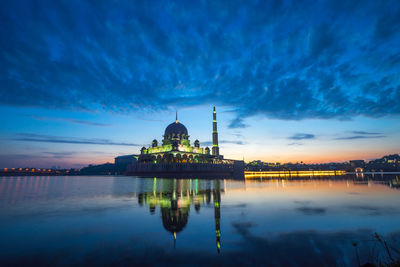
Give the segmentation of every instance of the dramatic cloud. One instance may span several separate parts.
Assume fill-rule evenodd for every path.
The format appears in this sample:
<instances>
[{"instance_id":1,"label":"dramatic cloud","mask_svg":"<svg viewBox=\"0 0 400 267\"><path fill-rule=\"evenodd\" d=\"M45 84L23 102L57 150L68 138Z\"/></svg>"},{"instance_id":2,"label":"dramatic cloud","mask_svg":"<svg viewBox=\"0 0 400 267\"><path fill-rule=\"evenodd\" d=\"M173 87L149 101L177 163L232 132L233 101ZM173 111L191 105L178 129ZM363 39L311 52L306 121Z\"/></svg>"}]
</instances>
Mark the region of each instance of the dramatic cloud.
<instances>
[{"instance_id":1,"label":"dramatic cloud","mask_svg":"<svg viewBox=\"0 0 400 267\"><path fill-rule=\"evenodd\" d=\"M245 117L257 115L286 120L299 120L308 118L335 119L350 119L356 116L378 117L400 115L400 77L398 73L400 66L400 2L396 0L380 1L350 1L339 0L317 1L182 1L92 1L44 1L1 1L0 8L2 27L0 34L0 86L0 105L4 105L58 109L105 110L115 112L128 112L132 110L156 110L204 104L214 104L231 108L236 116L229 127L234 128L246 128Z\"/></svg>"},{"instance_id":2,"label":"dramatic cloud","mask_svg":"<svg viewBox=\"0 0 400 267\"><path fill-rule=\"evenodd\" d=\"M12 140L16 141L37 142L53 143L76 144L102 145L126 146L142 146L142 145L130 143L116 142L111 141L107 139L87 139L68 137L51 136L45 135L34 134L30 134L20 133L22 134L17 134L17 137Z\"/></svg>"},{"instance_id":3,"label":"dramatic cloud","mask_svg":"<svg viewBox=\"0 0 400 267\"><path fill-rule=\"evenodd\" d=\"M382 133L374 132L358 131L354 131L351 133L358 135L382 135Z\"/></svg>"},{"instance_id":4,"label":"dramatic cloud","mask_svg":"<svg viewBox=\"0 0 400 267\"><path fill-rule=\"evenodd\" d=\"M78 154L75 152L42 152L42 154L48 155L54 158L64 158L73 157L71 156Z\"/></svg>"},{"instance_id":5,"label":"dramatic cloud","mask_svg":"<svg viewBox=\"0 0 400 267\"><path fill-rule=\"evenodd\" d=\"M294 135L288 138L288 139L293 140L298 140L311 139L315 139L315 135L313 134L302 133L298 133Z\"/></svg>"},{"instance_id":6,"label":"dramatic cloud","mask_svg":"<svg viewBox=\"0 0 400 267\"><path fill-rule=\"evenodd\" d=\"M242 118L237 118L233 120L232 120L228 127L232 129L237 128L247 128L245 127L249 126L244 123Z\"/></svg>"},{"instance_id":7,"label":"dramatic cloud","mask_svg":"<svg viewBox=\"0 0 400 267\"><path fill-rule=\"evenodd\" d=\"M303 145L303 143L297 142L291 142L293 143L289 143L288 146L299 146Z\"/></svg>"},{"instance_id":8,"label":"dramatic cloud","mask_svg":"<svg viewBox=\"0 0 400 267\"><path fill-rule=\"evenodd\" d=\"M336 140L347 140L364 139L373 139L380 138L384 138L387 136L381 135L371 136L359 135L355 135L353 136L340 137L333 139Z\"/></svg>"},{"instance_id":9,"label":"dramatic cloud","mask_svg":"<svg viewBox=\"0 0 400 267\"><path fill-rule=\"evenodd\" d=\"M74 119L70 118L63 118L51 117L33 116L29 116L32 118L37 120L48 121L46 120L55 121L64 121L79 124L89 125L94 126L111 126L110 124L106 124L102 123L94 122L83 120Z\"/></svg>"},{"instance_id":10,"label":"dramatic cloud","mask_svg":"<svg viewBox=\"0 0 400 267\"><path fill-rule=\"evenodd\" d=\"M219 140L219 144L230 144L243 145L247 144L245 142L241 141L237 140L239 141L223 140ZM206 146L210 146L214 143L211 141L204 141L206 142L202 142L201 145Z\"/></svg>"},{"instance_id":11,"label":"dramatic cloud","mask_svg":"<svg viewBox=\"0 0 400 267\"><path fill-rule=\"evenodd\" d=\"M354 134L349 136L339 137L338 137L333 140L347 140L364 139L372 139L381 138L385 138L386 136L381 133L375 132L358 131L354 131L350 133Z\"/></svg>"}]
</instances>

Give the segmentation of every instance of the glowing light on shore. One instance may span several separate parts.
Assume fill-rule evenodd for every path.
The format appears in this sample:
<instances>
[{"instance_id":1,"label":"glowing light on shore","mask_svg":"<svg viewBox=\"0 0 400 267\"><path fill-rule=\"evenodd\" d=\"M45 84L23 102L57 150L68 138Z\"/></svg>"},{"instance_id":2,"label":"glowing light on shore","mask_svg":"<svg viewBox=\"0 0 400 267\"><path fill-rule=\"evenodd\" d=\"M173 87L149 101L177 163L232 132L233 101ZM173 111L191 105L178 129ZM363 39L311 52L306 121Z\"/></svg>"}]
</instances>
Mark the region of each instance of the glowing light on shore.
<instances>
[{"instance_id":1,"label":"glowing light on shore","mask_svg":"<svg viewBox=\"0 0 400 267\"><path fill-rule=\"evenodd\" d=\"M317 176L332 176L345 175L347 171L342 171L337 170L339 171L245 171L244 174L246 179L256 178L273 177L287 177L285 178L296 177Z\"/></svg>"}]
</instances>

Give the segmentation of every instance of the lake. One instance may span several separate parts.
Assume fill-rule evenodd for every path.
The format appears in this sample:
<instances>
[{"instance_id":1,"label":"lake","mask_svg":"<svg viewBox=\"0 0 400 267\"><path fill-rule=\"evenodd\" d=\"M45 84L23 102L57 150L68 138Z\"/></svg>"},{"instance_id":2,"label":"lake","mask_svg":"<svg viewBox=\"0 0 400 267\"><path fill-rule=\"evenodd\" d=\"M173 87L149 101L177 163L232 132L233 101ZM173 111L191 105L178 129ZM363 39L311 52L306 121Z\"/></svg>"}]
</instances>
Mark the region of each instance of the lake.
<instances>
[{"instance_id":1,"label":"lake","mask_svg":"<svg viewBox=\"0 0 400 267\"><path fill-rule=\"evenodd\" d=\"M399 259L400 229L400 191L398 187L398 175L351 175L334 177L298 179L254 179L243 181L220 180L146 178L119 176L76 176L0 177L0 266L31 265L59 265L63 266L96 264L103 265L244 265L297 266L355 266L369 262L388 262Z\"/></svg>"}]
</instances>

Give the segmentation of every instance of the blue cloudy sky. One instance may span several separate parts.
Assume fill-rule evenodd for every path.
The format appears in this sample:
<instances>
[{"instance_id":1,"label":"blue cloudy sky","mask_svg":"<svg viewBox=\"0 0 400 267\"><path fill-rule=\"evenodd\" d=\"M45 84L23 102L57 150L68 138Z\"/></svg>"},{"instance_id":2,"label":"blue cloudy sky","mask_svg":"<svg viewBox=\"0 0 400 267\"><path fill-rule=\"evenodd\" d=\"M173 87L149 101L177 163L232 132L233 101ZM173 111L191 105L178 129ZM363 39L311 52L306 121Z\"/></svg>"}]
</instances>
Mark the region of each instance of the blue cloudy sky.
<instances>
[{"instance_id":1,"label":"blue cloudy sky","mask_svg":"<svg viewBox=\"0 0 400 267\"><path fill-rule=\"evenodd\" d=\"M81 1L28 1L16 0L0 2L0 115L0 167L34 166L39 167L78 167L91 163L113 161L114 156L138 152L141 146L149 144L153 138L161 139L165 127L174 120L175 110L179 110L179 120L186 125L193 142L197 137L204 145L211 140L211 111L214 104L217 108L222 153L227 157L247 160L324 162L354 159L369 159L400 152L400 1L381 1L298 1Z\"/></svg>"}]
</instances>

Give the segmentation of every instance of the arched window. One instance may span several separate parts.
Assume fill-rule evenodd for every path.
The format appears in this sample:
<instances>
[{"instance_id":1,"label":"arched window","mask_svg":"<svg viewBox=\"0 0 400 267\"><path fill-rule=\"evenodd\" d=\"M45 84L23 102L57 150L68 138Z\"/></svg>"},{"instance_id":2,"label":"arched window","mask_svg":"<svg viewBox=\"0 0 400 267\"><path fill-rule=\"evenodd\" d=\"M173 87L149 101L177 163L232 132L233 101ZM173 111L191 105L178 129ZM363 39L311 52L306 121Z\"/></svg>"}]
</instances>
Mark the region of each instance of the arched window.
<instances>
[{"instance_id":1,"label":"arched window","mask_svg":"<svg viewBox=\"0 0 400 267\"><path fill-rule=\"evenodd\" d=\"M180 154L177 154L175 158L177 163L181 163L182 162L182 158Z\"/></svg>"}]
</instances>

